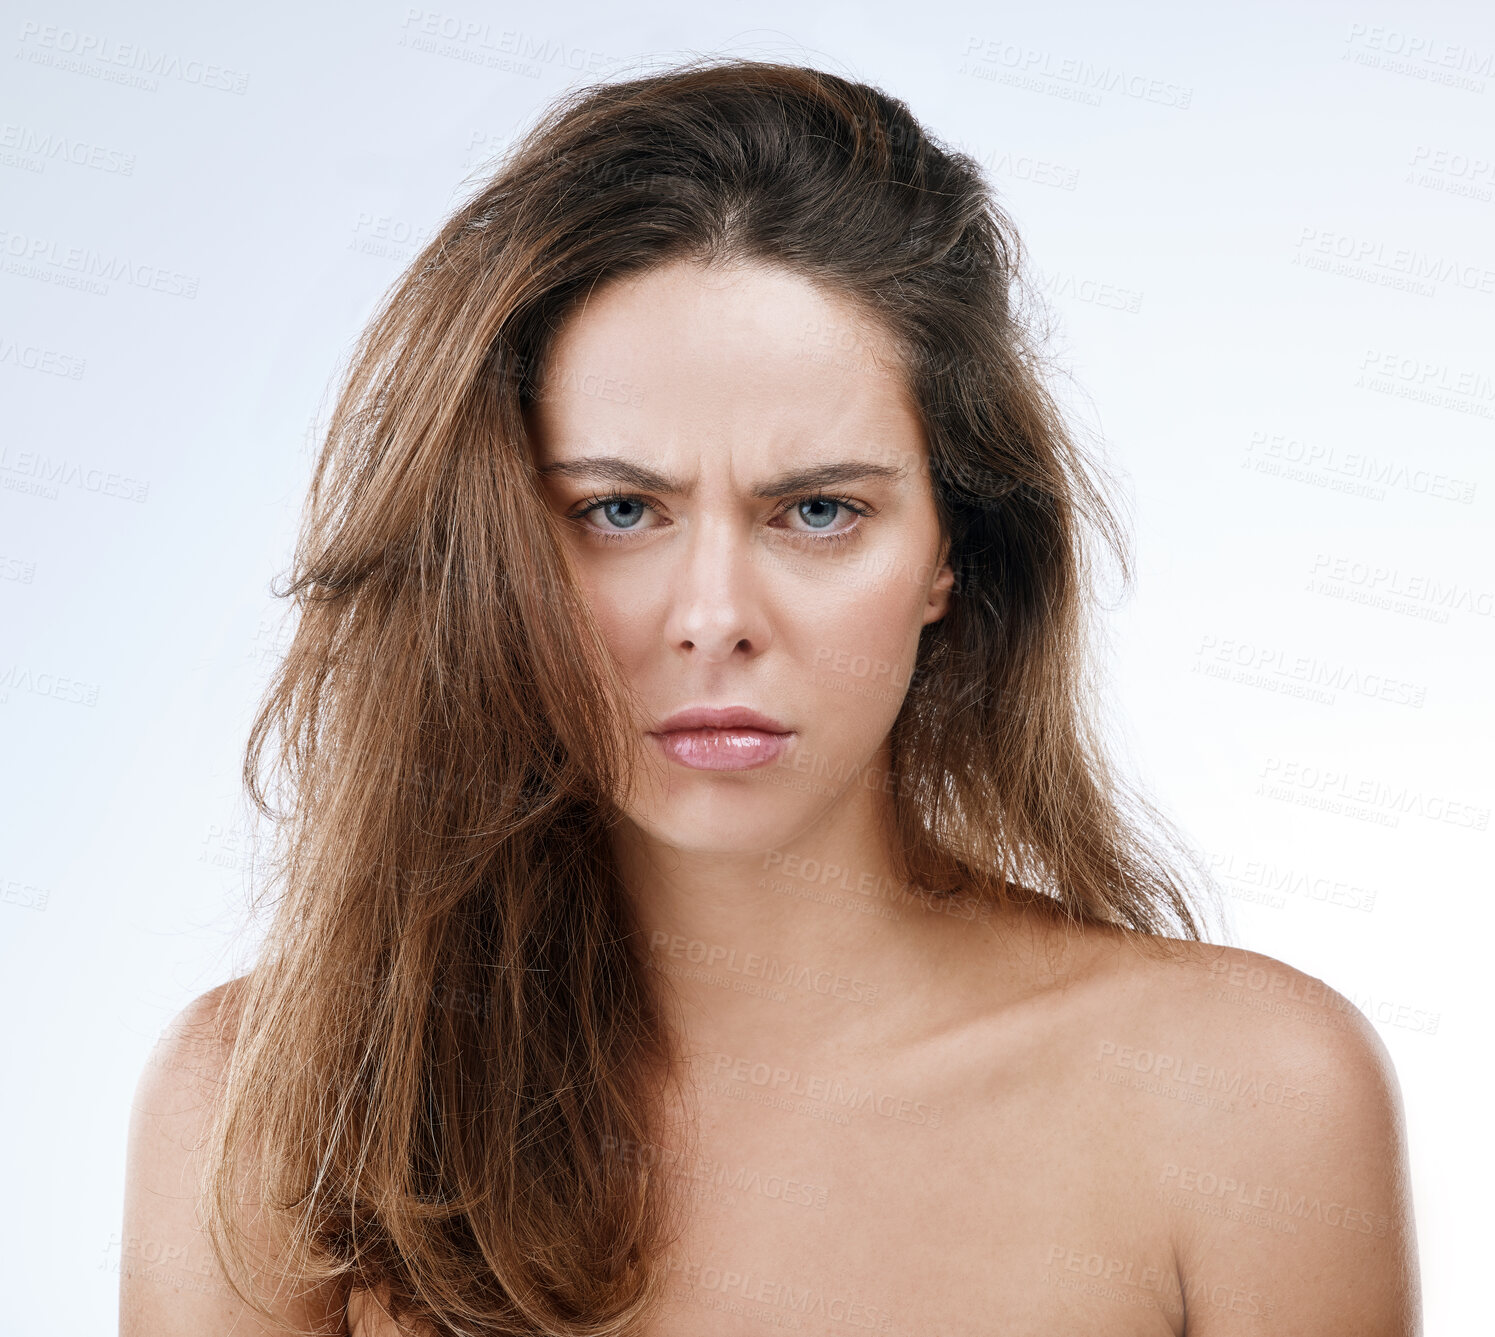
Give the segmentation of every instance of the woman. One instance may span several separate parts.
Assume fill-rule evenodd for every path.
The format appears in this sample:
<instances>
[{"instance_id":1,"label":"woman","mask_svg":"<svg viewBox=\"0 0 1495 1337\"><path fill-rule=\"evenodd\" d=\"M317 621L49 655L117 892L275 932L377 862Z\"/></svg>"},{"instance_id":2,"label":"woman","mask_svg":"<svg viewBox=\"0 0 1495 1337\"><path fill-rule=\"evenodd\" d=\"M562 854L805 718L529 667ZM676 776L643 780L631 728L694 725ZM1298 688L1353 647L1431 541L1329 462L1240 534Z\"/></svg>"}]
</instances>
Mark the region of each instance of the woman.
<instances>
[{"instance_id":1,"label":"woman","mask_svg":"<svg viewBox=\"0 0 1495 1337\"><path fill-rule=\"evenodd\" d=\"M1046 390L1025 320L1018 240L969 159L937 146L899 102L870 87L793 65L707 61L577 93L538 126L412 265L360 343L318 464L292 582L301 622L250 738L245 781L269 814L258 761L273 729L290 800L276 914L256 968L187 1008L143 1075L133 1131L125 1236L156 1240L200 1286L129 1272L122 1281L123 1333L275 1332L647 1334L873 1330L890 1333L1406 1334L1418 1331L1417 1275L1399 1096L1387 1054L1366 1019L1321 983L1267 957L1204 943L1198 870L1162 820L1107 768L1085 658L1091 535L1120 550L1116 524Z\"/></svg>"}]
</instances>

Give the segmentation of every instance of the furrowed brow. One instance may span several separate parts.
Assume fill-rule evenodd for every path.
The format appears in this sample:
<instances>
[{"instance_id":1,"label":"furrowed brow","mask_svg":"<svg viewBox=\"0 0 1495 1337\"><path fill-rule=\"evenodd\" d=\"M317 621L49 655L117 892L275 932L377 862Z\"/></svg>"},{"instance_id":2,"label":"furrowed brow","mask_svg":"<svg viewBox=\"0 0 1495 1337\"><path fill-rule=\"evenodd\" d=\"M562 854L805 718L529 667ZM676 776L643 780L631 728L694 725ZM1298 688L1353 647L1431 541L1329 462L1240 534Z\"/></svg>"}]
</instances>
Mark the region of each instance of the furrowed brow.
<instances>
[{"instance_id":1,"label":"furrowed brow","mask_svg":"<svg viewBox=\"0 0 1495 1337\"><path fill-rule=\"evenodd\" d=\"M616 483L646 491L679 494L684 490L680 482L656 471L619 457L607 456L589 456L576 459L556 462L538 468L540 476L558 476L572 478L583 478Z\"/></svg>"},{"instance_id":2,"label":"furrowed brow","mask_svg":"<svg viewBox=\"0 0 1495 1337\"><path fill-rule=\"evenodd\" d=\"M753 489L752 495L759 498L772 499L789 495L806 493L872 479L895 481L907 472L906 466L895 466L867 461L843 461L811 466L787 472L769 480Z\"/></svg>"},{"instance_id":3,"label":"furrowed brow","mask_svg":"<svg viewBox=\"0 0 1495 1337\"><path fill-rule=\"evenodd\" d=\"M756 498L767 499L802 494L872 479L895 481L907 473L907 467L853 460L814 465L782 473L755 487L750 494ZM623 458L611 456L590 456L546 465L537 470L541 475L593 479L667 495L690 495L692 489L685 482Z\"/></svg>"}]
</instances>

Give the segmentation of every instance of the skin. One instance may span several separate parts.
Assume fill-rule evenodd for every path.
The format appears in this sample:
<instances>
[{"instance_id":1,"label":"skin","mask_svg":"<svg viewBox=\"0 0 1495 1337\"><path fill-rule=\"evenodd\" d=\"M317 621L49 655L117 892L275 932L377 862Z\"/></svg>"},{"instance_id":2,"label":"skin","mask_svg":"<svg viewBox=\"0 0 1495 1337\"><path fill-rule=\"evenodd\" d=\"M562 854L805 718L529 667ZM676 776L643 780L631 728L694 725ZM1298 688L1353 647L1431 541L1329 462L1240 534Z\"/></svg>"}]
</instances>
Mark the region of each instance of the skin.
<instances>
[{"instance_id":1,"label":"skin","mask_svg":"<svg viewBox=\"0 0 1495 1337\"><path fill-rule=\"evenodd\" d=\"M770 268L714 271L680 263L594 293L552 345L542 397L530 414L533 454L591 609L652 724L690 705L747 705L794 730L789 752L773 767L728 773L693 770L664 759L640 729L631 739L645 777L627 803L616 851L648 940L666 962L682 951L726 948L874 981L917 970L932 944L909 940L929 919L905 909L891 919L807 903L789 915L768 871L811 858L887 884L887 742L924 627L945 614L953 581L924 463L927 455L916 406L903 394L877 332L801 280ZM674 973L690 1039L724 1049L752 1040L778 1054L809 1058L864 1021L838 999L808 990L791 1005L770 1008ZM823 490L847 502L815 501L820 489L753 494L795 470L862 462L894 475L851 478ZM638 491L581 462L599 457L625 460L670 478L680 488ZM806 356L805 330L828 331L850 355L829 361ZM640 506L576 512L611 492L639 498ZM930 1000L905 992L898 1013L913 1025ZM628 398L588 392L607 384L635 387Z\"/></svg>"},{"instance_id":2,"label":"skin","mask_svg":"<svg viewBox=\"0 0 1495 1337\"><path fill-rule=\"evenodd\" d=\"M666 1168L689 1204L666 1305L650 1334L760 1334L777 1323L812 1333L1189 1334L1193 1337L1402 1337L1420 1332L1417 1264L1401 1099L1387 1051L1366 1018L1320 981L1262 954L1179 942L1163 958L1140 953L1118 929L1072 930L1040 908L945 914L888 893L887 738L922 629L947 613L954 592L925 467L926 445L887 338L853 306L782 270L676 264L597 289L558 334L529 423L536 462L588 602L638 698L640 783L624 799L616 853L673 1010L692 1079L652 1148L624 1149ZM214 1049L187 1043L231 982L184 1012L143 1076L132 1135L125 1230L206 1259L181 1190L193 1172L181 1149L212 1087ZM776 717L796 732L790 751L772 768L700 773L664 760L643 729L681 706L741 703ZM122 1334L234 1332L227 1301L173 1291L140 1274L122 1277ZM754 495L767 481L810 465L870 459L899 472L774 496ZM312 1297L286 1315L334 1314L355 1337L394 1337L367 1295ZM677 487L638 487L563 467L600 454L674 478ZM648 503L582 513L583 506L619 493ZM813 521L858 537L820 548ZM812 499L829 494L866 509L860 519Z\"/></svg>"}]
</instances>

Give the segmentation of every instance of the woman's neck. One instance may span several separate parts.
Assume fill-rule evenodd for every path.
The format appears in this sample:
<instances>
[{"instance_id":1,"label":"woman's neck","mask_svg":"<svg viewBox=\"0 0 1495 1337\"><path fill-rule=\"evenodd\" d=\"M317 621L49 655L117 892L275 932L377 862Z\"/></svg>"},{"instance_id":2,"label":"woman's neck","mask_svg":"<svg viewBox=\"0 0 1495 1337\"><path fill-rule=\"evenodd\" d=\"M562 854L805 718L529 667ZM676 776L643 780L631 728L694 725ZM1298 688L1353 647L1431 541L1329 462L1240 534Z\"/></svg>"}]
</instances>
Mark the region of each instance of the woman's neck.
<instances>
[{"instance_id":1,"label":"woman's neck","mask_svg":"<svg viewBox=\"0 0 1495 1337\"><path fill-rule=\"evenodd\" d=\"M895 878L885 817L871 802L834 811L813 827L770 849L668 846L629 821L616 828L614 849L643 949L688 1050L785 1057L823 1055L850 1047L892 1045L932 1021L930 1003L948 994L948 969L974 921L990 922L992 911L966 900L931 910Z\"/></svg>"}]
</instances>

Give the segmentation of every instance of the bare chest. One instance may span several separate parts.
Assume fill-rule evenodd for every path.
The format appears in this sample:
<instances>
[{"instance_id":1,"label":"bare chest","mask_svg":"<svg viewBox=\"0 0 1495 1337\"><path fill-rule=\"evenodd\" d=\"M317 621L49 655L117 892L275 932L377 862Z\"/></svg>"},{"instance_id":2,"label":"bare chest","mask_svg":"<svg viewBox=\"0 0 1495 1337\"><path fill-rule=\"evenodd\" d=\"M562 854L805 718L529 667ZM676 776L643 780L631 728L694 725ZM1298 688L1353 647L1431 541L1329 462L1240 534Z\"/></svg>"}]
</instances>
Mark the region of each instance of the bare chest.
<instances>
[{"instance_id":1,"label":"bare chest","mask_svg":"<svg viewBox=\"0 0 1495 1337\"><path fill-rule=\"evenodd\" d=\"M1127 1153L1132 1135L1106 1136L1106 1096L1096 1084L1042 1075L1012 1082L949 1082L911 1073L861 1077L773 1068L717 1057L700 1085L696 1139L644 1150L684 1199L683 1231L668 1252L668 1300L649 1330L652 1337L757 1334L775 1330L822 1334L870 1332L899 1337L960 1337L982 1333L1106 1332L1109 1337L1161 1337L1181 1331L1182 1302L1163 1216L1148 1188L1149 1157Z\"/></svg>"}]
</instances>

